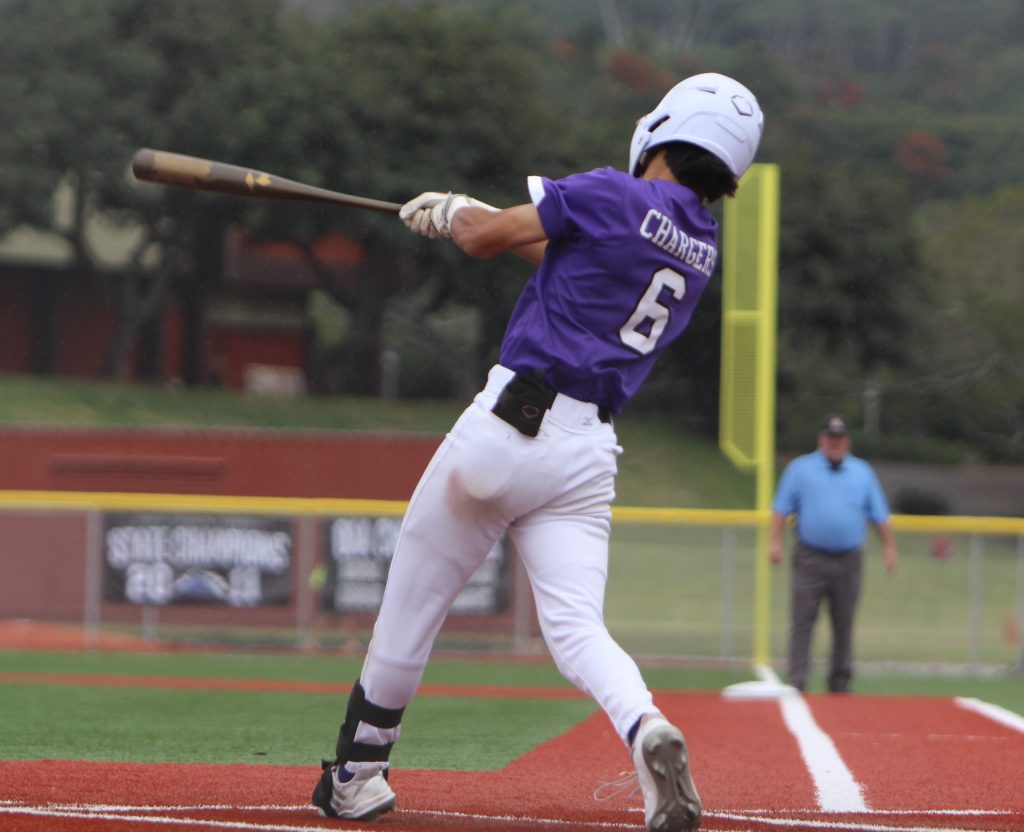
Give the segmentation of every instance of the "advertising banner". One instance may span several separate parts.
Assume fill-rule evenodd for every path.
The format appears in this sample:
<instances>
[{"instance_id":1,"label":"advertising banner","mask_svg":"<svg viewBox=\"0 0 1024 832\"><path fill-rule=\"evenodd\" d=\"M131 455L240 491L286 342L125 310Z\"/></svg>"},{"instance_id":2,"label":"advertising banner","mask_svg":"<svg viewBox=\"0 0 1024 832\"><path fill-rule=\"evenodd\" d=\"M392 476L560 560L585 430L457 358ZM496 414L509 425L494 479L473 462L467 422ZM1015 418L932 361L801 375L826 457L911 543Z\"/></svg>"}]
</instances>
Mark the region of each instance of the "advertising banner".
<instances>
[{"instance_id":1,"label":"advertising banner","mask_svg":"<svg viewBox=\"0 0 1024 832\"><path fill-rule=\"evenodd\" d=\"M239 516L118 513L104 516L104 596L107 601L119 601L143 605L159 605L201 603L243 607L288 603L292 586L293 536L291 521L277 518Z\"/></svg>"},{"instance_id":2,"label":"advertising banner","mask_svg":"<svg viewBox=\"0 0 1024 832\"><path fill-rule=\"evenodd\" d=\"M344 517L326 523L326 579L324 589L324 604L337 613L376 612L380 605L401 522L399 517ZM484 562L457 597L451 609L453 613L486 614L500 612L506 608L508 595L508 576L506 542L502 538L489 552Z\"/></svg>"}]
</instances>

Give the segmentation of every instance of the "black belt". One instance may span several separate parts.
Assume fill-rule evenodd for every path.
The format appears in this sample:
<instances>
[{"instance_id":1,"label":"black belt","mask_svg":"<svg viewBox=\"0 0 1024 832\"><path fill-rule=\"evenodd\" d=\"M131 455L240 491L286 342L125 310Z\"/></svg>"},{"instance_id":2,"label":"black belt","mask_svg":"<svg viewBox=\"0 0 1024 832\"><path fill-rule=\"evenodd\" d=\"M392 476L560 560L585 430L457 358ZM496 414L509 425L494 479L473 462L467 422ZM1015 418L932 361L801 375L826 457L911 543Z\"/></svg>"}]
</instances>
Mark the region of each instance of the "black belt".
<instances>
[{"instance_id":1,"label":"black belt","mask_svg":"<svg viewBox=\"0 0 1024 832\"><path fill-rule=\"evenodd\" d=\"M854 553L861 550L862 547L855 547L851 549L840 549L842 550L826 549L813 546L799 539L797 544L804 549L814 553L829 556L842 556Z\"/></svg>"},{"instance_id":2,"label":"black belt","mask_svg":"<svg viewBox=\"0 0 1024 832\"><path fill-rule=\"evenodd\" d=\"M499 394L492 411L497 416L528 437L536 437L545 413L552 405L558 393L545 382L541 371L536 371L532 377L518 373L509 381ZM611 411L605 406L598 406L598 419L604 423L611 423Z\"/></svg>"}]
</instances>

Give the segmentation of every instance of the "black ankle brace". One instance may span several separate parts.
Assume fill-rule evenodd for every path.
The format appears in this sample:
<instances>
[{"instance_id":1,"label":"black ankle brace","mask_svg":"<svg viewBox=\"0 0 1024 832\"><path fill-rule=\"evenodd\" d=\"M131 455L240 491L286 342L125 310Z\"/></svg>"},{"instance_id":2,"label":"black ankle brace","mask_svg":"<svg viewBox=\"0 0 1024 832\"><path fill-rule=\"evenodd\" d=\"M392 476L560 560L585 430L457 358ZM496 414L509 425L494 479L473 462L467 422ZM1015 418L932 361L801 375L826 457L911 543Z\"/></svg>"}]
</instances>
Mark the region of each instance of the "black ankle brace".
<instances>
[{"instance_id":1,"label":"black ankle brace","mask_svg":"<svg viewBox=\"0 0 1024 832\"><path fill-rule=\"evenodd\" d=\"M361 683L356 681L348 701L345 720L340 729L336 748L337 762L387 762L393 742L382 745L356 742L354 738L358 725L362 722L378 728L389 729L399 727L405 708L393 709L384 708L367 700Z\"/></svg>"}]
</instances>

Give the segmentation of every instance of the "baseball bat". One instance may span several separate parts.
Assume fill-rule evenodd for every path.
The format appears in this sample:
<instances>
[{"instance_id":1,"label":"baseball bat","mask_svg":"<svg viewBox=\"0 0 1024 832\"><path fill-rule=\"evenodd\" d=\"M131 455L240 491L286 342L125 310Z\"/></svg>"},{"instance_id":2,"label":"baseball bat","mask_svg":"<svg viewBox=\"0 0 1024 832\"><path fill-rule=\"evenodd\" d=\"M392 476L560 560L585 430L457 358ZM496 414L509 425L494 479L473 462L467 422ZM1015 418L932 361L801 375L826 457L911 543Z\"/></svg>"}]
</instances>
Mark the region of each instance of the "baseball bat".
<instances>
[{"instance_id":1,"label":"baseball bat","mask_svg":"<svg viewBox=\"0 0 1024 832\"><path fill-rule=\"evenodd\" d=\"M256 170L187 155L144 148L135 153L132 162L132 172L137 179L162 184L241 196L274 199L318 202L360 208L384 213L398 214L401 204L347 194L313 186Z\"/></svg>"}]
</instances>

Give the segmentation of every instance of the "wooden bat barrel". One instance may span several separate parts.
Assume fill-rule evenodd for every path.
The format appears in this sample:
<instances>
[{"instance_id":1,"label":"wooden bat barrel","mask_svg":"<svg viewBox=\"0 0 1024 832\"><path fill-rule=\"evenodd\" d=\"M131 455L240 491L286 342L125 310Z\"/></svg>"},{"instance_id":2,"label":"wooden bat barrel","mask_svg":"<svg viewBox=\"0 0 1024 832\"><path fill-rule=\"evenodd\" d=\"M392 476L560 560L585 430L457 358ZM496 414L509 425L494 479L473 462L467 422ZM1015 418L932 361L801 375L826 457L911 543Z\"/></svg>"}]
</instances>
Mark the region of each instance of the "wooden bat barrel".
<instances>
[{"instance_id":1,"label":"wooden bat barrel","mask_svg":"<svg viewBox=\"0 0 1024 832\"><path fill-rule=\"evenodd\" d=\"M133 175L139 180L168 185L249 197L318 202L354 207L397 215L401 204L356 196L309 185L253 169L181 154L144 148L135 153L132 162Z\"/></svg>"}]
</instances>

